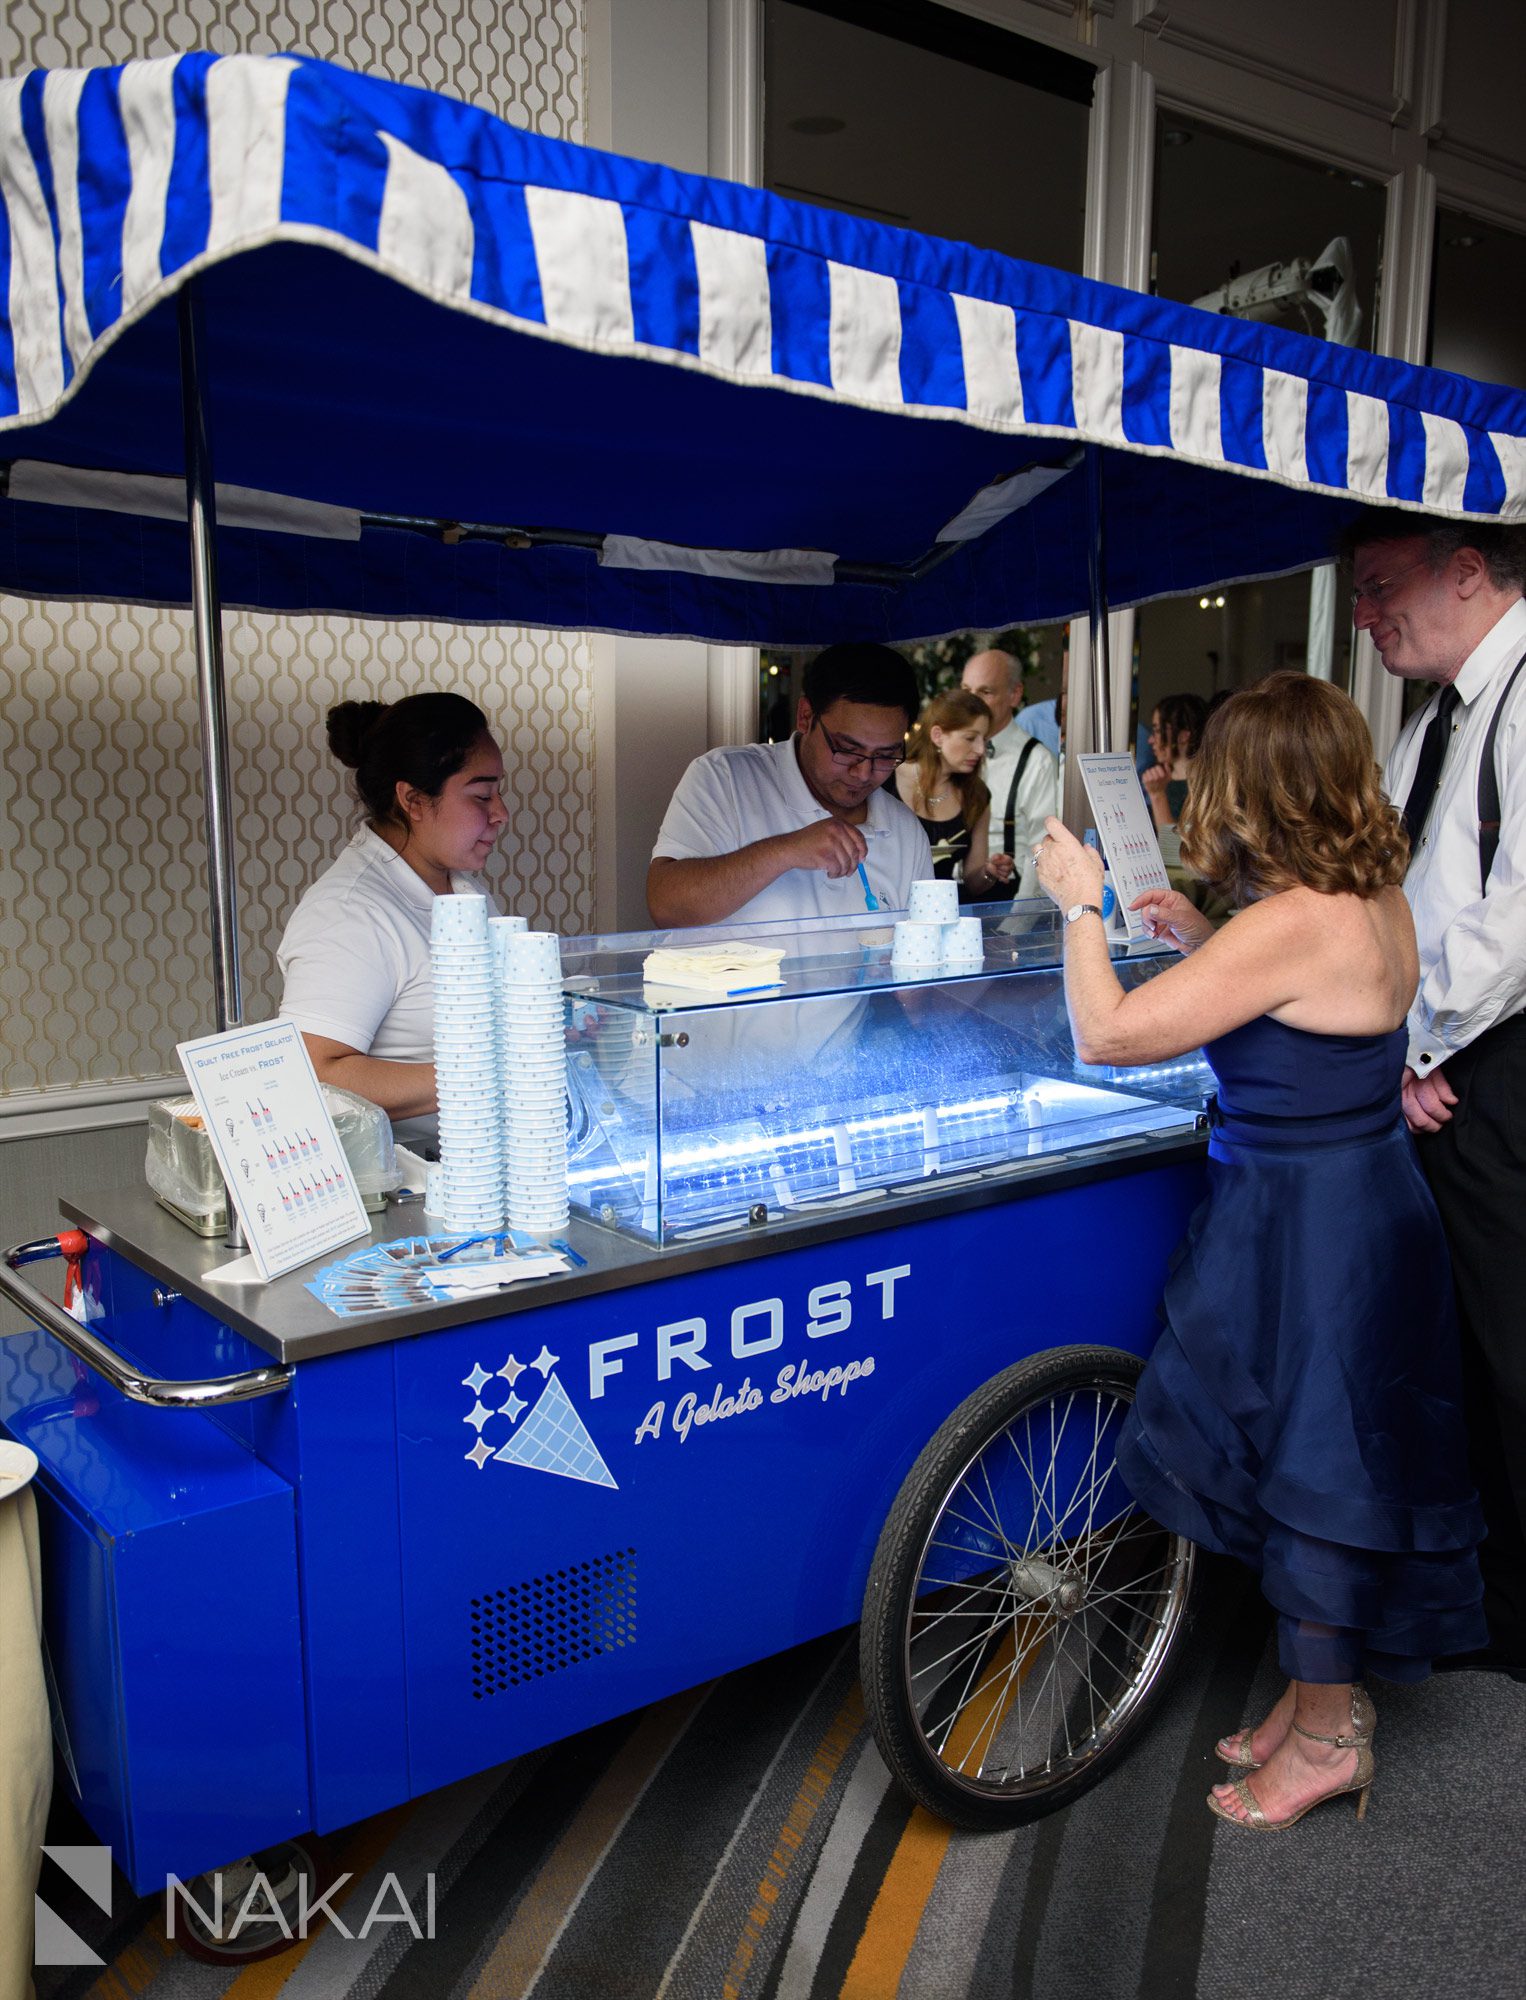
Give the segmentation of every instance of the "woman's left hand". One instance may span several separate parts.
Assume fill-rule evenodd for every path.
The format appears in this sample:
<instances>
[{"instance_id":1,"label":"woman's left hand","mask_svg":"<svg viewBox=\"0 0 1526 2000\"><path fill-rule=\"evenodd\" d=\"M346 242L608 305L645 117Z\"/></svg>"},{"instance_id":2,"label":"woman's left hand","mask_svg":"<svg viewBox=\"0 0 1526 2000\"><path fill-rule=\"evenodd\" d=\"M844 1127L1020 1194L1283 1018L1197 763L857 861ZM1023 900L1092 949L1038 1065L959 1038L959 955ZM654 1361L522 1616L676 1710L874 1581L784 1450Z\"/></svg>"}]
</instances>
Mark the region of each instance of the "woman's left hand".
<instances>
[{"instance_id":1,"label":"woman's left hand","mask_svg":"<svg viewBox=\"0 0 1526 2000\"><path fill-rule=\"evenodd\" d=\"M1015 865L1012 857L1003 851L990 854L985 865L985 872L988 879L1004 883L1012 880L1015 872Z\"/></svg>"},{"instance_id":2,"label":"woman's left hand","mask_svg":"<svg viewBox=\"0 0 1526 2000\"><path fill-rule=\"evenodd\" d=\"M1046 837L1034 849L1038 881L1046 893L1062 911L1078 903L1101 904L1104 864L1100 853L1086 846L1055 816L1045 819Z\"/></svg>"}]
</instances>

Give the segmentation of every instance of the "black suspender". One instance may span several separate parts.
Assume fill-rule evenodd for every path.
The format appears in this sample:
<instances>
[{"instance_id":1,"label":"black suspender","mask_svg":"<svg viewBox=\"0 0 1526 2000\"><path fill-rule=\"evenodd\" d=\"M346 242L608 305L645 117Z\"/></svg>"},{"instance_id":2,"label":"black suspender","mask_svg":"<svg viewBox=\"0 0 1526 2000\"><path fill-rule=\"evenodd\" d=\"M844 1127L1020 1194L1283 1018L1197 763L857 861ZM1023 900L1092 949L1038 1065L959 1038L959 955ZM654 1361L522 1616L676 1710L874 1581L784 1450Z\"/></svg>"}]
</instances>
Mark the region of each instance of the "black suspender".
<instances>
[{"instance_id":1,"label":"black suspender","mask_svg":"<svg viewBox=\"0 0 1526 2000\"><path fill-rule=\"evenodd\" d=\"M1018 790L1025 766L1033 752L1040 747L1037 739L1029 736L1019 756L1008 792L1003 819L1004 834L1002 851L1010 855L1014 853L1015 811Z\"/></svg>"},{"instance_id":2,"label":"black suspender","mask_svg":"<svg viewBox=\"0 0 1526 2000\"><path fill-rule=\"evenodd\" d=\"M1481 893L1487 893L1488 882L1499 844L1502 813L1499 780L1495 762L1495 744L1503 711L1526 660L1525 654L1517 662L1494 709L1483 746L1478 775L1476 807L1477 811Z\"/></svg>"}]
</instances>

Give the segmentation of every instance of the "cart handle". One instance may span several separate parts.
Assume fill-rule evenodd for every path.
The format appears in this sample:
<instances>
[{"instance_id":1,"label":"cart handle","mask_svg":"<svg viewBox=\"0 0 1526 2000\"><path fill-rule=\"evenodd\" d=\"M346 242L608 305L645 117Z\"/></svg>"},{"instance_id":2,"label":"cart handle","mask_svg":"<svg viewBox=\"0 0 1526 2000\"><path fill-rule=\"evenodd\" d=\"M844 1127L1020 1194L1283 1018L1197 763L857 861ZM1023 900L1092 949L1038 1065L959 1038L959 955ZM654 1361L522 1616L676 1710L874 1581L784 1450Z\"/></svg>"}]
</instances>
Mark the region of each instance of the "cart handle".
<instances>
[{"instance_id":1,"label":"cart handle","mask_svg":"<svg viewBox=\"0 0 1526 2000\"><path fill-rule=\"evenodd\" d=\"M0 1253L0 1293L127 1398L156 1407L205 1409L255 1399L287 1389L294 1375L291 1367L274 1364L231 1376L186 1380L167 1380L139 1373L90 1329L78 1322L17 1272L19 1265L56 1257L76 1258L83 1255L89 1240L82 1231L66 1231L59 1235L28 1241Z\"/></svg>"}]
</instances>

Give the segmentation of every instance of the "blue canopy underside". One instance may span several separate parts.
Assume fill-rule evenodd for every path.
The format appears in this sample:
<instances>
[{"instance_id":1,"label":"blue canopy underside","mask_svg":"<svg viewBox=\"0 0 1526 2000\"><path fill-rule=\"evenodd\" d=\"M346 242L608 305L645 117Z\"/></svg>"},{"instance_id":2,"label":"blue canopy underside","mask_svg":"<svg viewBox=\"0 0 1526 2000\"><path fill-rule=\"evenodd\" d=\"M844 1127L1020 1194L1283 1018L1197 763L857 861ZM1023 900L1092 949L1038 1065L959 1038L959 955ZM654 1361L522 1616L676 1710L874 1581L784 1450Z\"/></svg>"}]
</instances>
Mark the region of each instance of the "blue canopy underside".
<instances>
[{"instance_id":1,"label":"blue canopy underside","mask_svg":"<svg viewBox=\"0 0 1526 2000\"><path fill-rule=\"evenodd\" d=\"M183 461L174 287L198 259L204 378L218 481L383 514L619 536L719 551L821 550L849 565L913 565L989 482L1101 445L1108 599L1120 605L1319 561L1354 508L1373 497L1487 517L1520 512L1525 397L711 181L531 137L471 107L303 60L194 57L133 80L104 69L64 91L35 74L14 104L49 221L26 242L22 194L6 183L0 218L0 458L178 477ZM229 605L809 644L850 636L904 638L1075 615L1087 602L1085 478L1075 470L920 577L797 585L600 563L596 550L455 542L369 525L357 544L222 526L220 580ZM9 499L0 502L0 587L28 596L186 603L190 586L183 525ZM222 242L209 188L239 92L254 93L240 163L267 128L280 131L268 216ZM157 140L166 176L162 224L152 246L164 277L123 315L147 169L130 161L123 106L132 90L174 110ZM1296 409L1295 471L1267 461L1291 388ZM44 270L52 247L27 334L11 272ZM68 194L66 126L81 161Z\"/></svg>"}]
</instances>

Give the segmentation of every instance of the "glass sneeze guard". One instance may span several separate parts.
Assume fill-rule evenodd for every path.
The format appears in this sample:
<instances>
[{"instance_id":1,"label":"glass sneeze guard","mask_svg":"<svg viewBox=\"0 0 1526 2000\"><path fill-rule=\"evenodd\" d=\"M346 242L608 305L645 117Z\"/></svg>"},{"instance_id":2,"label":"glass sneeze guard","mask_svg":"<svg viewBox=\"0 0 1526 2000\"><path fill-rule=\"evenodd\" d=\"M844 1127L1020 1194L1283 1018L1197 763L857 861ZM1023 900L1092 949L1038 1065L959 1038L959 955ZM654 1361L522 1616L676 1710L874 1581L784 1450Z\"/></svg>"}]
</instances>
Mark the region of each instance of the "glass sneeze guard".
<instances>
[{"instance_id":1,"label":"glass sneeze guard","mask_svg":"<svg viewBox=\"0 0 1526 2000\"><path fill-rule=\"evenodd\" d=\"M562 949L569 1038L569 1190L574 1210L656 1244L728 1232L824 1205L864 1201L950 1177L1002 1171L1128 1136L1191 1130L1213 1083L1200 1052L1140 1068L1087 1067L1075 1059L1063 1000L1058 913L1046 902L990 905L978 911L985 942L981 962L908 973L891 965L891 926L885 915L568 940ZM780 986L741 998L646 984L641 967L656 947L742 941L784 949ZM1117 940L1112 953L1120 978L1131 987L1175 961L1167 947Z\"/></svg>"}]
</instances>

